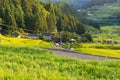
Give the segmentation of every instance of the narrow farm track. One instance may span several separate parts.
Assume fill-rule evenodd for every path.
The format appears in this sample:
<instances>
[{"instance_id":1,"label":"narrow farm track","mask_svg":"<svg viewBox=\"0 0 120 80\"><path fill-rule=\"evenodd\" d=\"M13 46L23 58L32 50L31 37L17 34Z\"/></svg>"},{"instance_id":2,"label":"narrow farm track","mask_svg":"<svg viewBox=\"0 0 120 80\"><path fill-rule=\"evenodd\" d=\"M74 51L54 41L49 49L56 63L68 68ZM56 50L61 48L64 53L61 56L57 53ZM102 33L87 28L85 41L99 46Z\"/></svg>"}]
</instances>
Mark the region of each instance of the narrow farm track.
<instances>
[{"instance_id":1,"label":"narrow farm track","mask_svg":"<svg viewBox=\"0 0 120 80\"><path fill-rule=\"evenodd\" d=\"M61 56L68 56L68 57L80 59L85 60L120 60L119 58L115 58L109 57L99 56L88 54L81 53L68 50L52 49L49 49L52 54L55 54Z\"/></svg>"}]
</instances>

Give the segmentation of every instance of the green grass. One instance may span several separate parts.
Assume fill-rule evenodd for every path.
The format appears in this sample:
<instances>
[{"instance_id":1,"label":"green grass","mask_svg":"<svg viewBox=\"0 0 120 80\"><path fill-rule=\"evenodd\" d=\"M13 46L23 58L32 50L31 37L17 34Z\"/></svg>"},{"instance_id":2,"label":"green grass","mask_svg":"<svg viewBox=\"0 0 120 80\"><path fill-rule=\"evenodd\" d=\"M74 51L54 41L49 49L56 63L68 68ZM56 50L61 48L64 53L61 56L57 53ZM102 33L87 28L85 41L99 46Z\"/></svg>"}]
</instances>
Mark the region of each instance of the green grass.
<instances>
[{"instance_id":1,"label":"green grass","mask_svg":"<svg viewBox=\"0 0 120 80\"><path fill-rule=\"evenodd\" d=\"M111 40L120 42L120 36L117 35L119 34L114 34L110 33L112 34L108 33L104 33L106 34L99 34L95 35L98 37L96 38L94 38L94 42L98 41L101 40L99 41L106 40L107 41L109 39L113 39Z\"/></svg>"},{"instance_id":2,"label":"green grass","mask_svg":"<svg viewBox=\"0 0 120 80\"><path fill-rule=\"evenodd\" d=\"M114 33L115 34L120 33L120 29L119 31L120 27L120 26L103 26L102 28L101 26L101 31L104 33Z\"/></svg>"},{"instance_id":3,"label":"green grass","mask_svg":"<svg viewBox=\"0 0 120 80\"><path fill-rule=\"evenodd\" d=\"M93 38L94 42L98 41L98 40L102 41L103 40L113 39L115 41L120 42L120 38L119 33L120 35L120 29L119 31L120 27L120 26L104 26L102 27L101 28L101 33L97 34L93 34ZM94 37L95 36L97 37Z\"/></svg>"},{"instance_id":4,"label":"green grass","mask_svg":"<svg viewBox=\"0 0 120 80\"><path fill-rule=\"evenodd\" d=\"M74 59L69 58L65 57L59 57L50 53L49 51L40 49L35 49L27 47L20 47L2 46L1 44L0 49L0 80L119 80L120 78L120 61L86 61Z\"/></svg>"}]
</instances>

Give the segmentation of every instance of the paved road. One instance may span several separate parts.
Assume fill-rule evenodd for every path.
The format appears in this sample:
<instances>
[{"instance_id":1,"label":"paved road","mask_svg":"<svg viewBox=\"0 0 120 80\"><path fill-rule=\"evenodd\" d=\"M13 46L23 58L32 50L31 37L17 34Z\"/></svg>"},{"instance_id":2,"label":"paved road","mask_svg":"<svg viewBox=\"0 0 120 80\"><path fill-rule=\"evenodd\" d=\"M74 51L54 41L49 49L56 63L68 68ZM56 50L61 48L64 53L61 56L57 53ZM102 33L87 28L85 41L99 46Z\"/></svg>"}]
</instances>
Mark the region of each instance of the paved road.
<instances>
[{"instance_id":1,"label":"paved road","mask_svg":"<svg viewBox=\"0 0 120 80\"><path fill-rule=\"evenodd\" d=\"M120 60L120 59L116 58L109 57L99 56L92 55L88 54L80 53L68 50L52 49L49 49L51 53L56 54L60 56L67 56L73 58L81 59L86 60Z\"/></svg>"}]
</instances>

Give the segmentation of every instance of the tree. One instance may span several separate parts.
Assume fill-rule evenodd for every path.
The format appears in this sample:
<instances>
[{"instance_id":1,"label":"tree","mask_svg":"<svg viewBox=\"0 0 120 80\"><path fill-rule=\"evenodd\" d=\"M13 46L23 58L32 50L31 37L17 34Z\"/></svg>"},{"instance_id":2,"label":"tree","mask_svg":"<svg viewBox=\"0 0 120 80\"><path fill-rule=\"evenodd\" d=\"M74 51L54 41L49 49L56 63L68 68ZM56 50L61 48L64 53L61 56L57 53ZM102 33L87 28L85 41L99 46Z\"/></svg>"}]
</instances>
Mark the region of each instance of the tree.
<instances>
[{"instance_id":1,"label":"tree","mask_svg":"<svg viewBox=\"0 0 120 80\"><path fill-rule=\"evenodd\" d=\"M84 24L78 23L77 26L77 32L76 30L77 34L79 34L80 35L85 33L86 31L84 26L82 25Z\"/></svg>"},{"instance_id":2,"label":"tree","mask_svg":"<svg viewBox=\"0 0 120 80\"><path fill-rule=\"evenodd\" d=\"M86 33L82 35L82 41L85 42L85 41L89 42L93 41L92 37L90 33L86 32Z\"/></svg>"},{"instance_id":3,"label":"tree","mask_svg":"<svg viewBox=\"0 0 120 80\"><path fill-rule=\"evenodd\" d=\"M21 29L28 33L42 34L49 33L57 33L57 31L62 32L60 31L64 31L73 32L79 34L83 34L85 32L82 24L85 24L90 22L91 21L86 22L83 22L78 19L78 16L74 15L77 14L76 10L73 8L67 3L62 2L54 3L45 3L38 0L0 0L0 17L4 22L5 20L5 24L11 26L10 28L3 28L4 33L8 34L12 34L10 33L20 29ZM96 26L93 21L94 26ZM90 25L92 25L91 23Z\"/></svg>"},{"instance_id":4,"label":"tree","mask_svg":"<svg viewBox=\"0 0 120 80\"><path fill-rule=\"evenodd\" d=\"M3 22L1 17L0 20L0 24Z\"/></svg>"},{"instance_id":5,"label":"tree","mask_svg":"<svg viewBox=\"0 0 120 80\"><path fill-rule=\"evenodd\" d=\"M61 34L62 42L66 42L65 43L70 41L71 37L71 36L70 32L66 31L63 32L62 30Z\"/></svg>"},{"instance_id":6,"label":"tree","mask_svg":"<svg viewBox=\"0 0 120 80\"><path fill-rule=\"evenodd\" d=\"M48 29L48 33L56 33L57 31L56 23L55 16L53 14L49 14L47 17L47 23Z\"/></svg>"}]
</instances>

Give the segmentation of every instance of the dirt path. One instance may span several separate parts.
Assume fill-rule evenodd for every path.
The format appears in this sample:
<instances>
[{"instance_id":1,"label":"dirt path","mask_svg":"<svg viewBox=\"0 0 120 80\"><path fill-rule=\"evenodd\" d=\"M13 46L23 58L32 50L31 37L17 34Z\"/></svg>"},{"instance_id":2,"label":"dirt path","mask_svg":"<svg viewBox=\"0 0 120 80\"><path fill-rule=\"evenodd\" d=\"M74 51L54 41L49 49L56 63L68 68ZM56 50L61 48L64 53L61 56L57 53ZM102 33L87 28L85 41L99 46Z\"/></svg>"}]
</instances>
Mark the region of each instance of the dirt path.
<instances>
[{"instance_id":1,"label":"dirt path","mask_svg":"<svg viewBox=\"0 0 120 80\"><path fill-rule=\"evenodd\" d=\"M89 54L80 53L68 50L52 49L49 49L51 53L56 54L62 56L67 56L73 58L81 59L86 60L120 60L120 59L116 58L108 57L101 56L97 56Z\"/></svg>"}]
</instances>

